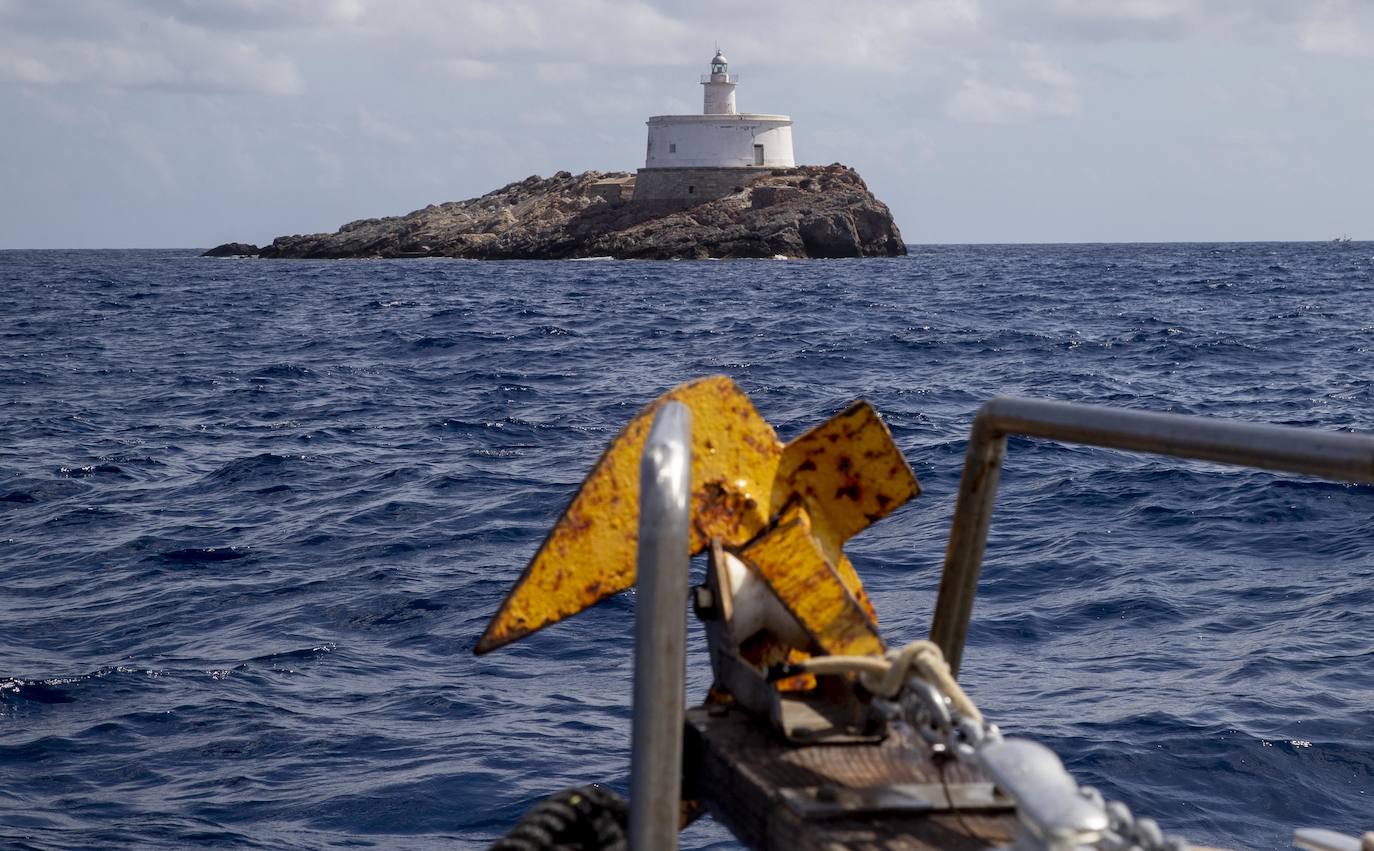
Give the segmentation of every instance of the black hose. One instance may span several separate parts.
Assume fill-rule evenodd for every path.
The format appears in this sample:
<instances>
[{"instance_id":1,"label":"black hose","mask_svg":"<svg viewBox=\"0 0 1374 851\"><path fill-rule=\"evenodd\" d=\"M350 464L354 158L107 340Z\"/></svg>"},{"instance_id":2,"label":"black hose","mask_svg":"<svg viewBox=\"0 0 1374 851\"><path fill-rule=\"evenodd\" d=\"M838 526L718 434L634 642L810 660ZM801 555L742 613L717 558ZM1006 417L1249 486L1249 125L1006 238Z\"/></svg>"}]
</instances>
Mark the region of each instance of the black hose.
<instances>
[{"instance_id":1,"label":"black hose","mask_svg":"<svg viewBox=\"0 0 1374 851\"><path fill-rule=\"evenodd\" d=\"M625 851L629 804L611 789L594 784L570 788L549 797L532 807L509 833L491 845L489 851Z\"/></svg>"}]
</instances>

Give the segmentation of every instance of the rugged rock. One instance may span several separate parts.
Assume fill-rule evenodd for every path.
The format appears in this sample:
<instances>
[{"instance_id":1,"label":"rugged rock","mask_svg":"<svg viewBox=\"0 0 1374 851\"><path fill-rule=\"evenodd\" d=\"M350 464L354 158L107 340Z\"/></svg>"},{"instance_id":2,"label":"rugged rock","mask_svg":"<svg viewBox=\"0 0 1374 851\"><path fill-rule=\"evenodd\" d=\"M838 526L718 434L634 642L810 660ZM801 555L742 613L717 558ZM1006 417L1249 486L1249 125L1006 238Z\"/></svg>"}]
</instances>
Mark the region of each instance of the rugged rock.
<instances>
[{"instance_id":1,"label":"rugged rock","mask_svg":"<svg viewBox=\"0 0 1374 851\"><path fill-rule=\"evenodd\" d=\"M576 176L562 171L547 179L532 176L475 199L430 206L401 217L359 220L342 226L336 233L279 237L259 252L265 258L351 258L452 257L479 259L555 259L604 256L626 259L666 259L893 256L907 253L887 206L875 198L855 171L839 164L774 170L726 197L690 206L685 202L649 201L616 202L591 189L596 182L630 175L590 171Z\"/></svg>"},{"instance_id":2,"label":"rugged rock","mask_svg":"<svg viewBox=\"0 0 1374 851\"><path fill-rule=\"evenodd\" d=\"M231 242L223 244L204 252L201 256L208 257L250 257L259 255L260 249L255 245L245 243Z\"/></svg>"}]
</instances>

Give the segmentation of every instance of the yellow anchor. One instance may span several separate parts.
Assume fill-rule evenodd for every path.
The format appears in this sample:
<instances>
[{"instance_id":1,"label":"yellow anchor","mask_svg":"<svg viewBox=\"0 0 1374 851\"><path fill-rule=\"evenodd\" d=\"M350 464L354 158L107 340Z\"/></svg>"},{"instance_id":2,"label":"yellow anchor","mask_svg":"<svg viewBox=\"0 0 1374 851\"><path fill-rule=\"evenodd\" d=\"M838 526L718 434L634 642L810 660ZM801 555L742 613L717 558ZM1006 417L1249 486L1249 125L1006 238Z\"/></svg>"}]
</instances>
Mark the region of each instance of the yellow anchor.
<instances>
[{"instance_id":1,"label":"yellow anchor","mask_svg":"<svg viewBox=\"0 0 1374 851\"><path fill-rule=\"evenodd\" d=\"M670 399L687 405L693 415L691 555L702 552L714 539L759 574L816 645L811 649L828 654L881 653L875 614L856 572L842 550L843 542L920 492L916 479L881 419L867 402L858 401L828 421L784 445L739 387L726 376L712 376L675 387L641 410L609 445L486 628L474 651L481 655L584 610L603 599L630 588L635 581L639 493L639 459L656 409Z\"/></svg>"}]
</instances>

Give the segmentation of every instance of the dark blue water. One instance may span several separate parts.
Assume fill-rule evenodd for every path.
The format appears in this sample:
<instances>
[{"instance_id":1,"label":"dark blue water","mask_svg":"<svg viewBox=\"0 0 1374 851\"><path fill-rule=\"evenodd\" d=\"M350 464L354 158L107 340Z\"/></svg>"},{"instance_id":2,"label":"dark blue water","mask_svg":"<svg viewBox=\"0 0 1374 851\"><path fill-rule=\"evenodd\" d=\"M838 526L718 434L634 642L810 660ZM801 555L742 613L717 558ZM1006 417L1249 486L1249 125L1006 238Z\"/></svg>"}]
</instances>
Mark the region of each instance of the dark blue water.
<instances>
[{"instance_id":1,"label":"dark blue water","mask_svg":"<svg viewBox=\"0 0 1374 851\"><path fill-rule=\"evenodd\" d=\"M927 627L971 414L983 399L1004 392L1334 430L1374 431L1374 245L921 247L906 259L837 262L559 263L209 261L184 252L2 252L0 265L0 845L16 848L482 846L542 795L581 781L627 782L632 597L626 596L486 658L472 657L474 639L604 445L638 407L675 383L710 373L733 375L786 440L862 395L882 410L926 493L849 544L891 643L922 636ZM1374 488L1013 439L965 661L964 682L992 720L1055 747L1075 774L1197 842L1281 848L1295 825L1321 825L1352 832L1374 824ZM686 847L734 847L727 833L707 820L685 833ZM707 685L707 662L696 634L689 691L697 698Z\"/></svg>"}]
</instances>

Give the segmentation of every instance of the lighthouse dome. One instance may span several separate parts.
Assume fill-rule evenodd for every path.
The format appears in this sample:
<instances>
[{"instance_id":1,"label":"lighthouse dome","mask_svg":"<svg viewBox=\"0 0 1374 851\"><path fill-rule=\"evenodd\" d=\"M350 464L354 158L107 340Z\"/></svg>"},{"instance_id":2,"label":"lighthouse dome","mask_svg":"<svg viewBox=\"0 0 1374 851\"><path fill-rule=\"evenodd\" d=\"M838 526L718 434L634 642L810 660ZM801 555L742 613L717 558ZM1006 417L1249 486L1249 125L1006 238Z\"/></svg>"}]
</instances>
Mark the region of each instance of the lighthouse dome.
<instances>
[{"instance_id":1,"label":"lighthouse dome","mask_svg":"<svg viewBox=\"0 0 1374 851\"><path fill-rule=\"evenodd\" d=\"M711 62L711 69L712 73L726 73L728 66L728 61L724 55L718 49Z\"/></svg>"}]
</instances>

